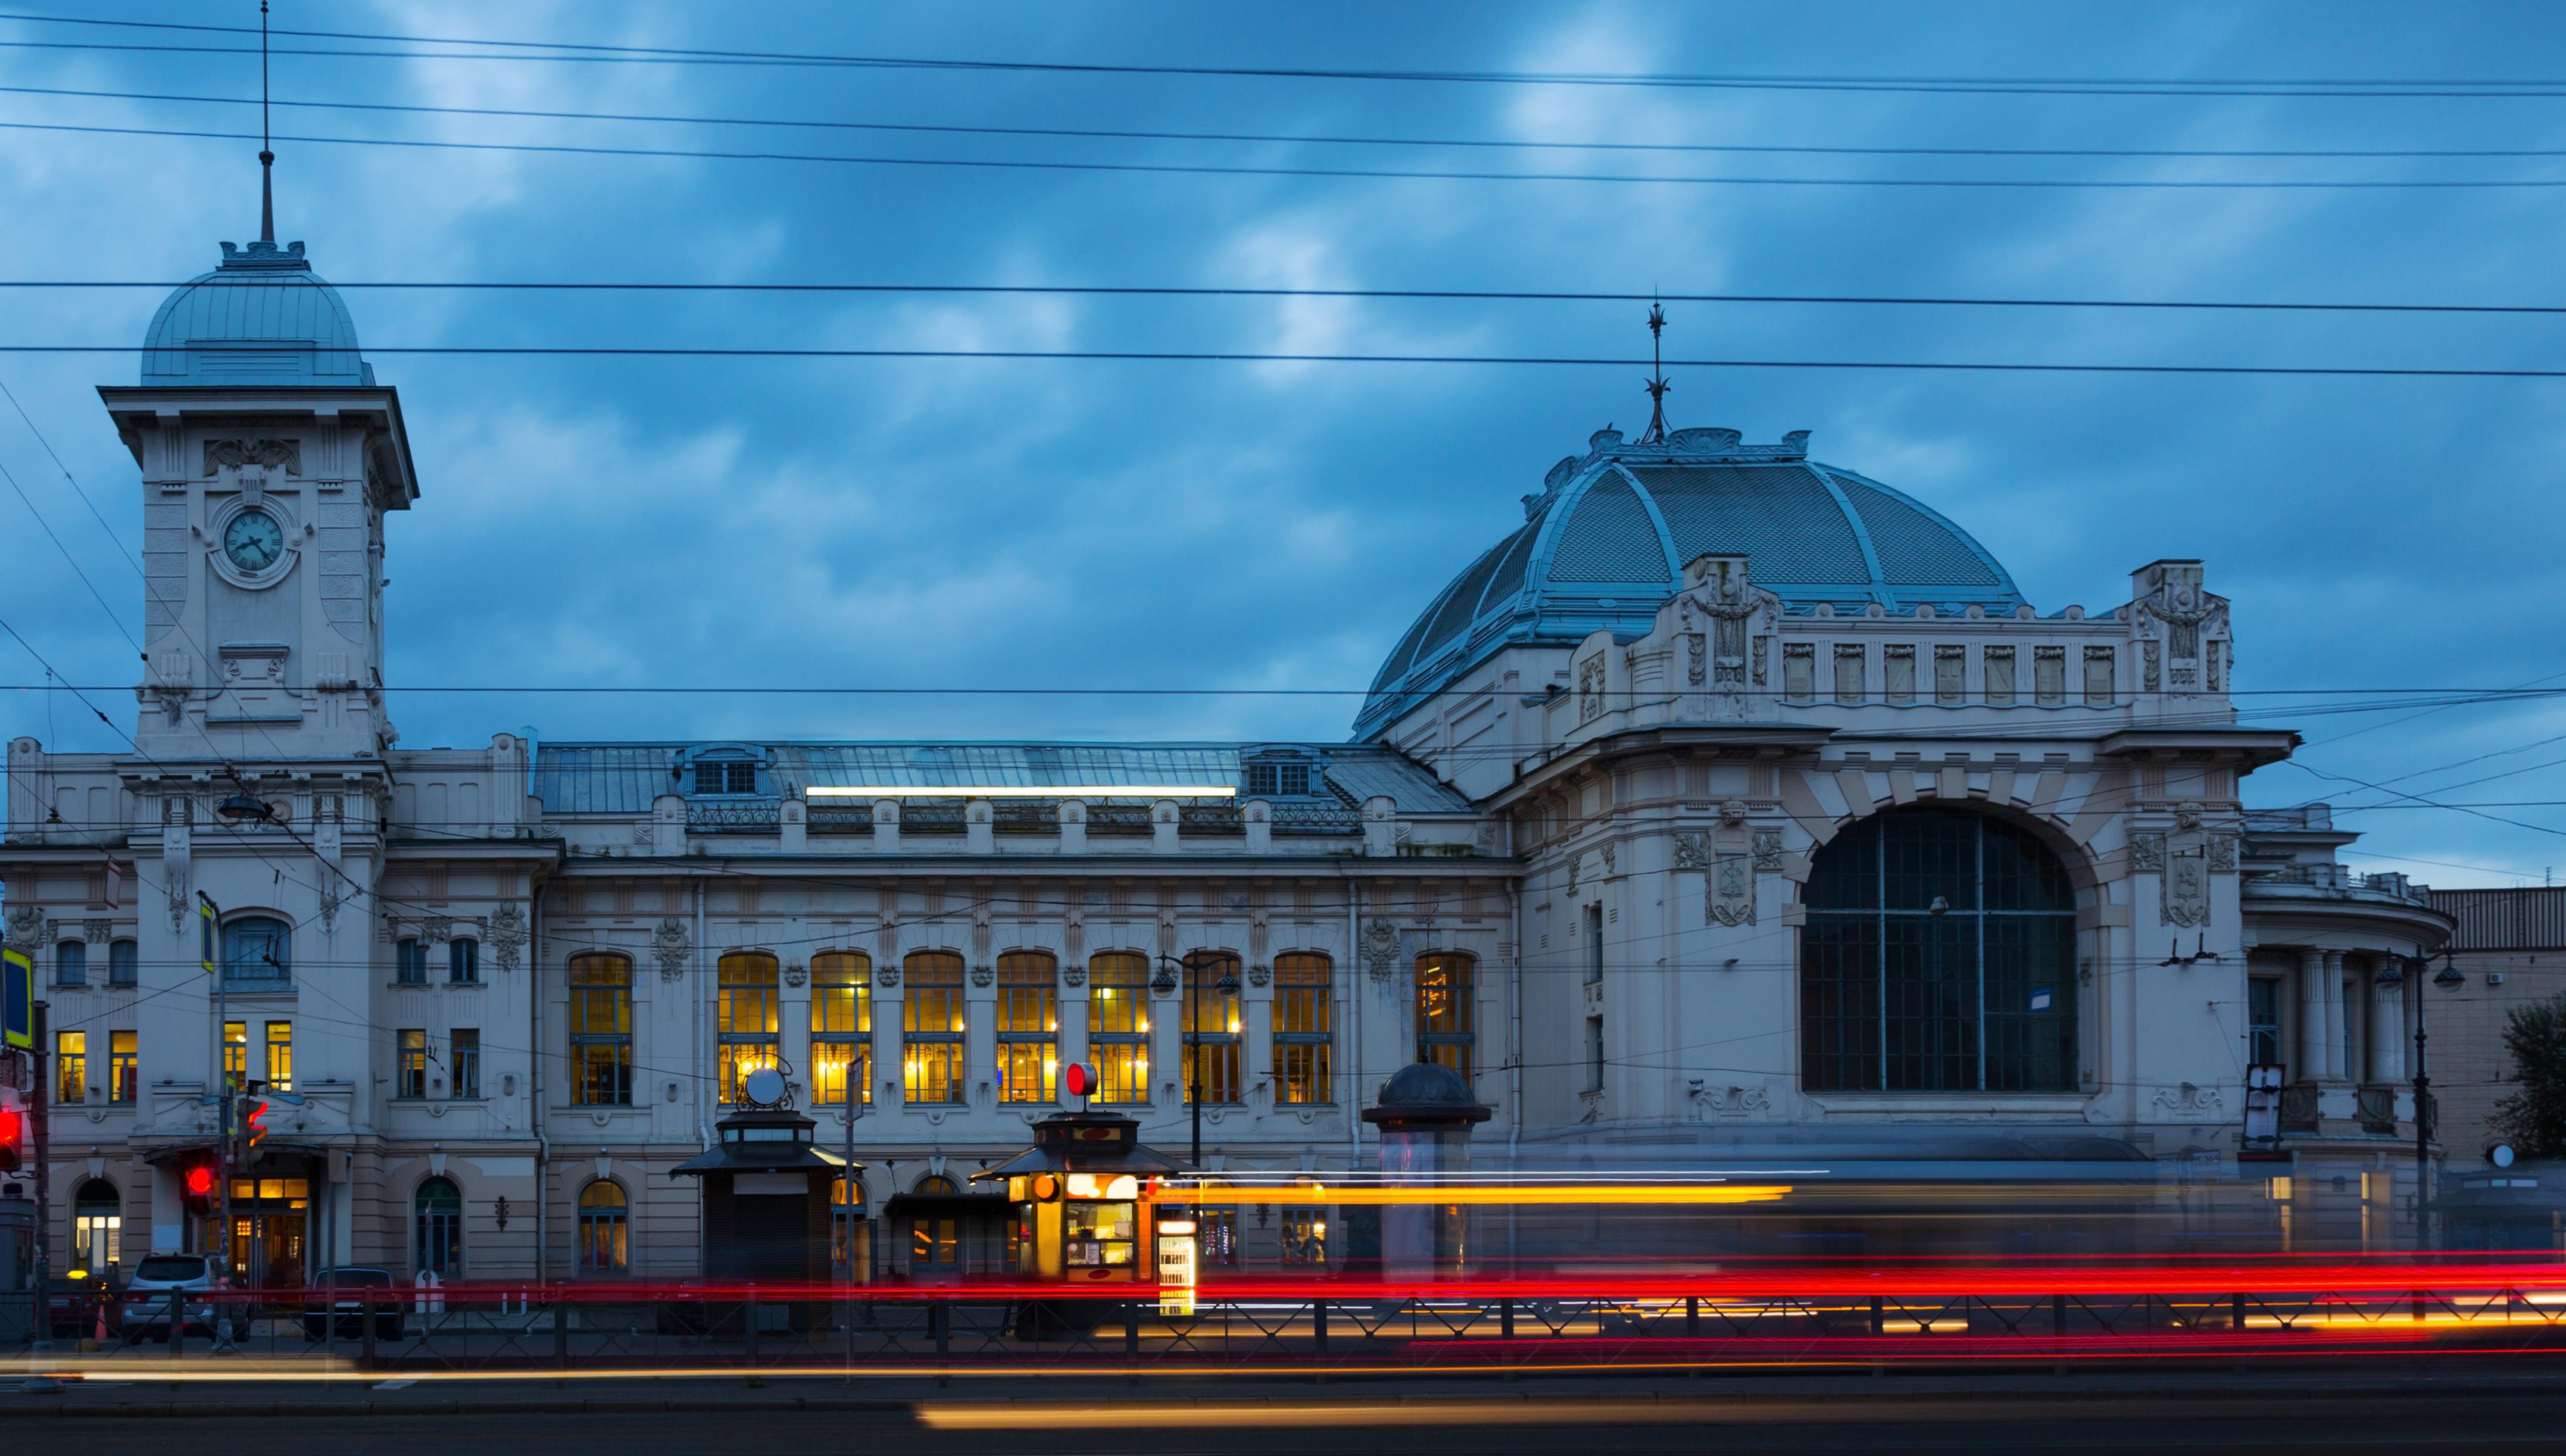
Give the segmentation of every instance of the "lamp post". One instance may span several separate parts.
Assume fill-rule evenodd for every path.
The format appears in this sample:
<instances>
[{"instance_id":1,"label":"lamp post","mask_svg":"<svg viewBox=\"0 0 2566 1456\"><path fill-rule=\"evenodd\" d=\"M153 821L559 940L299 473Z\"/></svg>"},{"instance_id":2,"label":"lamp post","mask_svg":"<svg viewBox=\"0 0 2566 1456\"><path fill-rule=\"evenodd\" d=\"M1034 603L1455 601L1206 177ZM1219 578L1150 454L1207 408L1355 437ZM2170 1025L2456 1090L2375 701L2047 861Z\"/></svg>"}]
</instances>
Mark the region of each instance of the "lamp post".
<instances>
[{"instance_id":1,"label":"lamp post","mask_svg":"<svg viewBox=\"0 0 2566 1456\"><path fill-rule=\"evenodd\" d=\"M204 958L214 980L214 1074L219 1089L216 1161L219 1189L217 1237L227 1279L233 1273L234 1229L231 1204L234 1086L228 1069L227 1010L228 967L221 965L213 938L221 913L218 903L200 889L195 893L204 910ZM274 814L267 803L244 790L219 800L214 809L217 816L233 824L270 822ZM228 1320L217 1320L214 1337L217 1350L228 1348Z\"/></svg>"},{"instance_id":2,"label":"lamp post","mask_svg":"<svg viewBox=\"0 0 2566 1456\"><path fill-rule=\"evenodd\" d=\"M1157 960L1178 966L1184 975L1183 1044L1187 1052L1187 1085L1190 1115L1190 1159L1198 1183L1202 1161L1201 1132L1202 1073L1198 1025L1200 954L1190 953L1180 960L1160 953ZM1225 998L1235 996L1240 988L1234 972L1225 970L1213 988ZM1198 1201L1191 1211L1199 1223L1200 1209Z\"/></svg>"}]
</instances>

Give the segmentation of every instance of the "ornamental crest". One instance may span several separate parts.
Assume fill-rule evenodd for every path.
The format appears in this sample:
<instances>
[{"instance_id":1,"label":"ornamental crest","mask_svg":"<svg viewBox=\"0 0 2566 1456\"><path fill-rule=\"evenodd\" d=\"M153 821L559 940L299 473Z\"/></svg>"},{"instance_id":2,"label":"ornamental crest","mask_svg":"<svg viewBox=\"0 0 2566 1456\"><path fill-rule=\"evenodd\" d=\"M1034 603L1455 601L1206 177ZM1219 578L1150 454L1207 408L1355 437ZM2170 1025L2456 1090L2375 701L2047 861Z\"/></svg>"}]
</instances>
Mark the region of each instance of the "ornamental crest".
<instances>
[{"instance_id":1,"label":"ornamental crest","mask_svg":"<svg viewBox=\"0 0 2566 1456\"><path fill-rule=\"evenodd\" d=\"M1361 950L1366 969L1376 982L1387 982L1395 971L1400 945L1400 935L1396 928L1387 921L1375 919L1367 928L1364 934Z\"/></svg>"},{"instance_id":2,"label":"ornamental crest","mask_svg":"<svg viewBox=\"0 0 2566 1456\"><path fill-rule=\"evenodd\" d=\"M1750 860L1743 854L1720 854L1717 858L1706 885L1706 917L1708 922L1732 927L1755 922L1755 885Z\"/></svg>"},{"instance_id":3,"label":"ornamental crest","mask_svg":"<svg viewBox=\"0 0 2566 1456\"><path fill-rule=\"evenodd\" d=\"M494 963L502 971L513 971L518 968L522 951L530 937L530 920L525 910L512 903L500 906L488 919L486 935Z\"/></svg>"},{"instance_id":4,"label":"ornamental crest","mask_svg":"<svg viewBox=\"0 0 2566 1456\"><path fill-rule=\"evenodd\" d=\"M651 936L650 953L657 962L663 981L674 982L683 975L691 950L687 928L683 920L671 916L662 920Z\"/></svg>"}]
</instances>

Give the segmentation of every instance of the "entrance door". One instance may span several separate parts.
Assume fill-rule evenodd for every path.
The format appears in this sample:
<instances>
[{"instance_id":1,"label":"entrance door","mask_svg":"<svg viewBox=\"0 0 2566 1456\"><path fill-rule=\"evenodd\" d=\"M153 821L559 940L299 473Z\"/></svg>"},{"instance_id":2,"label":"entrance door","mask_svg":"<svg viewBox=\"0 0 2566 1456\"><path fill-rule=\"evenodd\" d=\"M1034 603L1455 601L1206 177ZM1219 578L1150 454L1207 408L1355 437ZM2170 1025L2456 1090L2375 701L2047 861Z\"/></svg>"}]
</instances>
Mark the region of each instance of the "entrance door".
<instances>
[{"instance_id":1,"label":"entrance door","mask_svg":"<svg viewBox=\"0 0 2566 1456\"><path fill-rule=\"evenodd\" d=\"M266 1304L296 1303L300 1297L289 1292L298 1291L305 1282L305 1240L307 1215L304 1211L254 1211L234 1213L230 1256L234 1281L264 1290L288 1292L274 1296Z\"/></svg>"}]
</instances>

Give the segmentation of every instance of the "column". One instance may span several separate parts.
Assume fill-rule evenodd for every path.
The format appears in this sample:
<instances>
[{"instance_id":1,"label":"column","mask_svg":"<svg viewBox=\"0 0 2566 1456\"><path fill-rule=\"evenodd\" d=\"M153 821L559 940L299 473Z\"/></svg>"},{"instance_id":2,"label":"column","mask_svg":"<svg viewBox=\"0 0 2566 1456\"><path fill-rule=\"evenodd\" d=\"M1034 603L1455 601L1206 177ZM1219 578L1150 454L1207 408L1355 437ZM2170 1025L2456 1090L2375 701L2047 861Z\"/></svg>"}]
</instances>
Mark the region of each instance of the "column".
<instances>
[{"instance_id":1,"label":"column","mask_svg":"<svg viewBox=\"0 0 2566 1456\"><path fill-rule=\"evenodd\" d=\"M2344 997L2344 952L2329 950L2322 953L2322 969L2320 981L2326 1012L2325 1076L2328 1081L2341 1083L2347 1079L2346 1053L2347 1008Z\"/></svg>"},{"instance_id":2,"label":"column","mask_svg":"<svg viewBox=\"0 0 2566 1456\"><path fill-rule=\"evenodd\" d=\"M2370 1072L2372 1082L2383 1084L2401 1084L2407 1080L2405 1055L2406 1035L2404 1012L2405 991L2403 971L2393 959L2383 958L2371 981Z\"/></svg>"},{"instance_id":3,"label":"column","mask_svg":"<svg viewBox=\"0 0 2566 1456\"><path fill-rule=\"evenodd\" d=\"M2324 1075L2326 1027L2328 1019L2323 991L2325 970L2323 953L2304 949L2299 952L2299 1008L2297 1046L2293 1083L2308 1083L2321 1080Z\"/></svg>"},{"instance_id":4,"label":"column","mask_svg":"<svg viewBox=\"0 0 2566 1456\"><path fill-rule=\"evenodd\" d=\"M972 965L965 974L964 1067L958 1098L976 1109L994 1105L996 1079L995 1029L996 1025L993 964ZM984 1088L990 1092L986 1099L979 1094Z\"/></svg>"}]
</instances>

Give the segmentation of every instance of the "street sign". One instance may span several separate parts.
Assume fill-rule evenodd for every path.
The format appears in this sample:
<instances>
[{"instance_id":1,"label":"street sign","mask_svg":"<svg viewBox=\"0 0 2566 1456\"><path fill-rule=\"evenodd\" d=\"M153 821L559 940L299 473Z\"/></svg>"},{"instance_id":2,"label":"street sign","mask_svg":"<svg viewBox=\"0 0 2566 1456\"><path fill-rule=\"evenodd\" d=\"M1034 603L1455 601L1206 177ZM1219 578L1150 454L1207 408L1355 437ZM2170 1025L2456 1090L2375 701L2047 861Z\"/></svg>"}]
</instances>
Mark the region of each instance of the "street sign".
<instances>
[{"instance_id":1,"label":"street sign","mask_svg":"<svg viewBox=\"0 0 2566 1456\"><path fill-rule=\"evenodd\" d=\"M200 928L200 958L203 972L210 977L216 974L216 921L213 906L200 900L199 906Z\"/></svg>"},{"instance_id":2,"label":"street sign","mask_svg":"<svg viewBox=\"0 0 2566 1456\"><path fill-rule=\"evenodd\" d=\"M105 905L111 909L120 908L123 883L123 870L121 865L111 859L107 864L105 879Z\"/></svg>"},{"instance_id":3,"label":"street sign","mask_svg":"<svg viewBox=\"0 0 2566 1456\"><path fill-rule=\"evenodd\" d=\"M32 1051L34 1044L33 1015L34 964L26 953L10 948L0 952L0 1046Z\"/></svg>"}]
</instances>

